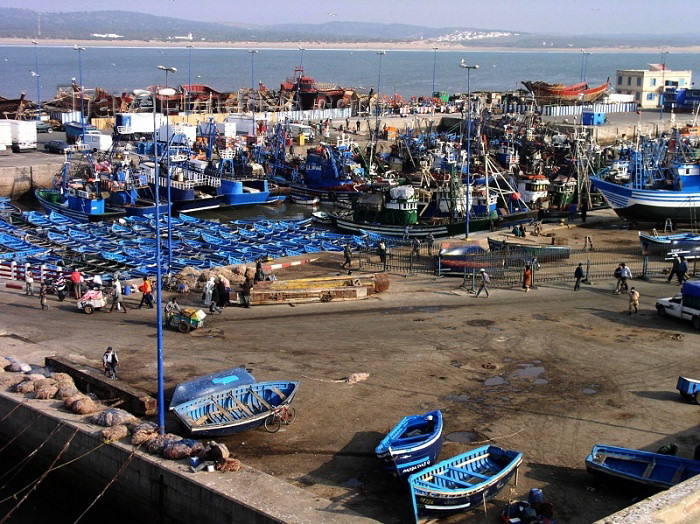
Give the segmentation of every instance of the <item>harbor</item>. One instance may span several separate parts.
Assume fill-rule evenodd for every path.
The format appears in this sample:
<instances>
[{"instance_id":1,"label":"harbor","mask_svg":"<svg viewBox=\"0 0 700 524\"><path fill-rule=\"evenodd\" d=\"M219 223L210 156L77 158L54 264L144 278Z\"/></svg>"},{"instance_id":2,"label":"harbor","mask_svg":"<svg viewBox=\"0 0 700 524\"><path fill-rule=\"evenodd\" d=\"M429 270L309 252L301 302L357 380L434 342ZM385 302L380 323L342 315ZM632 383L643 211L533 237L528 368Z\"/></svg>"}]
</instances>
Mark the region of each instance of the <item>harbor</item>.
<instances>
[{"instance_id":1,"label":"harbor","mask_svg":"<svg viewBox=\"0 0 700 524\"><path fill-rule=\"evenodd\" d=\"M191 79L191 56L232 51L191 47L158 51L166 87L147 81L136 62L129 89L85 88L82 67L87 48L76 46L80 77L41 100L38 49L34 41L38 100L1 98L0 145L0 306L5 312L0 339L0 461L8 465L0 491L0 514L32 523L52 491L60 492L54 522L117 521L472 523L483 522L604 523L696 521L698 514L700 368L691 356L700 336L700 238L697 233L700 198L700 130L691 70L651 62L646 69L586 70L588 54L581 48L581 81L549 76L519 78L516 89L472 85L480 67L469 58L453 63L467 92L449 91L454 71L436 85L437 47L429 54L434 78L428 96L407 92L390 66L391 91L380 87L385 51L371 52L378 68L376 88L367 78L366 55L346 57L348 68L364 69L351 83L342 73L329 82L315 80L320 51L300 52L291 77L268 79L290 61L288 52L256 78L256 49L236 58L250 66L251 79L214 87ZM165 52L187 59L188 80L179 79Z\"/></svg>"},{"instance_id":2,"label":"harbor","mask_svg":"<svg viewBox=\"0 0 700 524\"><path fill-rule=\"evenodd\" d=\"M407 522L411 517L410 502L397 482L384 472L373 451L382 436L405 413L440 408L445 416L445 455L456 454L479 442L491 442L524 453L517 485L487 506L489 516L497 514L509 497L524 498L532 487L541 488L554 505L558 520L575 523L593 522L627 506L630 499L609 486L596 484L585 472L584 459L594 443L601 442L651 449L673 442L679 445L678 455L690 456L697 437L692 405L681 401L674 387L678 374L699 375L687 358L698 336L690 324L663 320L654 309L654 298L676 291L663 277L634 283L642 294L639 316L627 317L627 298L613 295L610 279L598 279L574 294L570 283L544 284L527 294L518 289L493 289L489 300L477 299L459 286L461 279L390 274L391 291L359 303L346 302L226 309L224 314L206 318L208 325L185 336L172 330L164 332L166 392L185 379L244 363L260 381L294 376L302 382L296 398L297 420L273 435L259 429L221 439L241 462L326 501L323 513L351 512L379 522ZM0 295L7 322L2 338L4 351L40 366L47 355L63 356L97 369L105 346L114 345L121 359L119 380L154 394L156 364L151 351L154 310L129 309L129 315L79 314L73 302L50 301L50 311L41 312L37 299L4 287ZM570 246L577 247L590 235L598 248L635 241L636 232L617 228L609 210L583 227L545 226L550 233L567 237ZM335 274L341 262L339 255L330 254L320 260L275 271L280 279ZM483 522L483 513L476 511L458 515L459 522ZM180 476L226 476L238 473L191 473L181 468ZM183 298L183 305L198 305L198 295ZM173 419L167 421L167 431L179 431ZM90 333L89 339L70 337L75 332ZM137 299L126 297L127 306L135 307ZM366 379L353 383L351 377L364 375ZM127 481L120 489L131 489Z\"/></svg>"}]
</instances>

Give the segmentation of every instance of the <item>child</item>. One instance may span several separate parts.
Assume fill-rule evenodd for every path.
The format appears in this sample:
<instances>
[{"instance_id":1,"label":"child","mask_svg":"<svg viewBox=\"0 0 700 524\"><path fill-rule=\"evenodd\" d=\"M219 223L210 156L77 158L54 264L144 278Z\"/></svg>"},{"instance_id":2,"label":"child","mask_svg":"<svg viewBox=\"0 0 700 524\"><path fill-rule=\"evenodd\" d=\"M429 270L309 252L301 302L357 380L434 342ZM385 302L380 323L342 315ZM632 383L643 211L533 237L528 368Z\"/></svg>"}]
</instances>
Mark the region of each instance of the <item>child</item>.
<instances>
[{"instance_id":1,"label":"child","mask_svg":"<svg viewBox=\"0 0 700 524\"><path fill-rule=\"evenodd\" d=\"M48 310L49 308L47 302L47 288L45 283L41 283L40 288L39 294L41 307L42 310Z\"/></svg>"}]
</instances>

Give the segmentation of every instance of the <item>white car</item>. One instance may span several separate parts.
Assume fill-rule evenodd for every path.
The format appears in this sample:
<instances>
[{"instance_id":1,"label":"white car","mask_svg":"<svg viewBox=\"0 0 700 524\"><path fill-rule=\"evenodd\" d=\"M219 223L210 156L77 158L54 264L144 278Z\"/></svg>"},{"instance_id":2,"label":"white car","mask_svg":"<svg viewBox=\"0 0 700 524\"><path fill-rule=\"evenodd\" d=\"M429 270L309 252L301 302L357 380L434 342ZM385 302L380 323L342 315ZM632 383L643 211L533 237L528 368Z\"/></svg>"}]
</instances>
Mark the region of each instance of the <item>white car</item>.
<instances>
[{"instance_id":1,"label":"white car","mask_svg":"<svg viewBox=\"0 0 700 524\"><path fill-rule=\"evenodd\" d=\"M695 301L689 300L695 297L687 297L680 293L672 297L663 298L656 300L656 308L659 315L663 317L668 316L691 321L695 329L700 329L700 308L696 307ZM692 305L687 303L692 301Z\"/></svg>"}]
</instances>

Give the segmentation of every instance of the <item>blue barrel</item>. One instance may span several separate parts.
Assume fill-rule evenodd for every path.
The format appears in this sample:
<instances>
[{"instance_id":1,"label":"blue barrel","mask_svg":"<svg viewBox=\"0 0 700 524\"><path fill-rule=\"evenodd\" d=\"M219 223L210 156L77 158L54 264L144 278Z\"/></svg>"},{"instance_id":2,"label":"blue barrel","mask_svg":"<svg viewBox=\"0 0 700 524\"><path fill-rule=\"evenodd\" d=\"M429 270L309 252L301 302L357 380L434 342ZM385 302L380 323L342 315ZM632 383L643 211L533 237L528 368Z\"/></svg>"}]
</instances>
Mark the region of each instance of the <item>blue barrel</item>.
<instances>
[{"instance_id":1,"label":"blue barrel","mask_svg":"<svg viewBox=\"0 0 700 524\"><path fill-rule=\"evenodd\" d=\"M200 461L199 457L195 456L194 457L190 457L190 466L195 467L196 467L199 465Z\"/></svg>"},{"instance_id":2,"label":"blue barrel","mask_svg":"<svg viewBox=\"0 0 700 524\"><path fill-rule=\"evenodd\" d=\"M130 295L131 293L131 288L129 285L125 285L124 287L123 285L123 295Z\"/></svg>"},{"instance_id":3,"label":"blue barrel","mask_svg":"<svg viewBox=\"0 0 700 524\"><path fill-rule=\"evenodd\" d=\"M542 490L538 488L534 488L530 490L528 497L528 502L532 505L544 502L544 498Z\"/></svg>"}]
</instances>

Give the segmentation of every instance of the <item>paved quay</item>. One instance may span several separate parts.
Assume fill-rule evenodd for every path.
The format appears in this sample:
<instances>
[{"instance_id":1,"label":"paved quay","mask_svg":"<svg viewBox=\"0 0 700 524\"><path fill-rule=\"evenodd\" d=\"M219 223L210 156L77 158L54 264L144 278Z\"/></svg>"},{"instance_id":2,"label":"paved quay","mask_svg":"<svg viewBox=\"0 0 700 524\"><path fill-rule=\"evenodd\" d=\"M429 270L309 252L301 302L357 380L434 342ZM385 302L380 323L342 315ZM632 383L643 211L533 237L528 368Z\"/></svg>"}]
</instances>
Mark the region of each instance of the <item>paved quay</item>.
<instances>
[{"instance_id":1,"label":"paved quay","mask_svg":"<svg viewBox=\"0 0 700 524\"><path fill-rule=\"evenodd\" d=\"M227 308L221 316L207 317L204 327L185 335L167 329L164 334L166 399L179 381L244 363L258 380L286 379L301 380L295 423L272 435L260 429L220 439L242 463L331 504L327 508L383 523L405 523L413 517L406 492L381 470L373 451L380 439L404 415L439 408L444 413L446 441L440 458L447 458L485 442L524 452L524 461L517 486L510 485L488 506L488 520L494 520L509 498L526 499L530 488L540 488L553 504L557 521L582 524L601 519L631 504L631 496L617 491L616 486L597 483L585 472L584 460L593 445L600 443L653 450L672 442L679 446L678 455L691 456L700 439L696 405L682 402L674 386L679 375L700 377L700 365L694 356L700 337L690 324L657 317L654 307L655 298L673 295L679 288L663 279L633 282L641 294L640 313L628 316L626 295L613 295L613 278L597 281L574 293L572 276L577 260L571 260L572 282L540 286L526 293L519 289L492 289L491 298L477 298L461 289L461 278L392 274L390 291L359 302L258 306L249 309ZM0 295L4 331L0 335L0 354L12 354L39 365L47 355L58 355L98 368L105 346L114 345L121 359L120 379L156 395L155 311L132 309L125 316L98 312L90 316L80 313L72 300L59 303L51 296L49 311L41 311L38 299L1 286ZM595 246L635 246L638 232L629 230L606 211L594 211L586 228L547 224L544 231L566 238L571 247L583 247L585 236L592 236ZM278 269L278 278L337 274L342 255L328 253L311 263ZM485 522L481 510L446 518L444 522ZM181 300L186 305L198 305L199 293L192 293ZM368 373L367 379L354 383L345 379L357 373ZM140 296L127 296L127 306L135 306ZM167 431L181 430L168 416ZM264 493L249 503L267 502Z\"/></svg>"}]
</instances>

